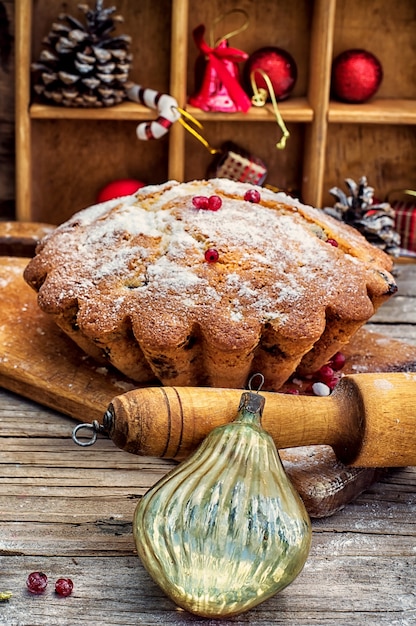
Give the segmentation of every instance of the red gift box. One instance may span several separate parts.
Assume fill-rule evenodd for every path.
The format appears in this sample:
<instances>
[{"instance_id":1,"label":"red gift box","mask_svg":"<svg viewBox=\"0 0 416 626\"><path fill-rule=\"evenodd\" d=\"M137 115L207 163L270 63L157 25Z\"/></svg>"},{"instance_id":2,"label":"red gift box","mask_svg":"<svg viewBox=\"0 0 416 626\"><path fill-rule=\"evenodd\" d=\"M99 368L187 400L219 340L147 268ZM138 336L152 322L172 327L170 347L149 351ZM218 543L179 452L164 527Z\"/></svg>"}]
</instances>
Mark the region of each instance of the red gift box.
<instances>
[{"instance_id":1,"label":"red gift box","mask_svg":"<svg viewBox=\"0 0 416 626\"><path fill-rule=\"evenodd\" d=\"M221 153L215 159L208 172L209 177L227 178L236 181L250 183L256 185L261 185L266 178L268 172L265 164L262 160L230 141L226 141L221 147Z\"/></svg>"},{"instance_id":2,"label":"red gift box","mask_svg":"<svg viewBox=\"0 0 416 626\"><path fill-rule=\"evenodd\" d=\"M400 247L404 250L416 253L416 203L411 203L403 201L395 201L391 203L391 205L395 212L395 227L401 238Z\"/></svg>"}]
</instances>

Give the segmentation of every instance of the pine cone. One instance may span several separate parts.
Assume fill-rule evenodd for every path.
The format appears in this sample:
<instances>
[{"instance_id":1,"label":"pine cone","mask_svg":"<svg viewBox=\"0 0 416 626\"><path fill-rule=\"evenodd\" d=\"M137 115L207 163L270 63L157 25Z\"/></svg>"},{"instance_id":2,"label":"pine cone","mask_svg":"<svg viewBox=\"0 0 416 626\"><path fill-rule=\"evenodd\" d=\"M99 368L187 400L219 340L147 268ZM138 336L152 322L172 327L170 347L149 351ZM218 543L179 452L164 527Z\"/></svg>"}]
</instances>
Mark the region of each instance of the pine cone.
<instances>
[{"instance_id":1,"label":"pine cone","mask_svg":"<svg viewBox=\"0 0 416 626\"><path fill-rule=\"evenodd\" d=\"M338 201L331 207L324 207L324 212L352 226L362 233L370 243L379 247L392 256L398 256L400 252L400 236L395 230L395 211L388 202L373 204L374 189L367 184L367 177L362 177L358 184L348 177L345 182L350 192L348 197L339 187L333 187L329 191Z\"/></svg>"},{"instance_id":2,"label":"pine cone","mask_svg":"<svg viewBox=\"0 0 416 626\"><path fill-rule=\"evenodd\" d=\"M60 14L52 25L50 33L42 42L45 46L40 55L39 61L32 64L35 91L41 98L53 103L69 107L97 107L110 106L122 102L126 97L126 90L132 58L129 52L131 37L127 35L114 36L109 35L123 19L120 15L114 15L115 7L103 9L103 0L97 0L95 9L91 10L87 4L77 5L85 17L85 25L68 14Z\"/></svg>"}]
</instances>

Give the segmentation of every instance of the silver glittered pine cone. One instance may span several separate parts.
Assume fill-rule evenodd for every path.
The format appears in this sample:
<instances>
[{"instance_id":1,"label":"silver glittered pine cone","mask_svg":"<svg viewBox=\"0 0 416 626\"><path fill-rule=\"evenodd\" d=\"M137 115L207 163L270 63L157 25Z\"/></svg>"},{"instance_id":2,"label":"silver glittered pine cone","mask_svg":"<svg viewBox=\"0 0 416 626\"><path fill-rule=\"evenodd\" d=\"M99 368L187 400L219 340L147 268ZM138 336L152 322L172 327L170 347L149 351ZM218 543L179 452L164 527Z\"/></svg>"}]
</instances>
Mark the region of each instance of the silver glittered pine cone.
<instances>
[{"instance_id":1,"label":"silver glittered pine cone","mask_svg":"<svg viewBox=\"0 0 416 626\"><path fill-rule=\"evenodd\" d=\"M60 14L52 25L50 32L43 41L43 47L38 61L32 64L33 80L33 88L43 101L69 107L102 107L117 104L126 99L126 90L132 59L130 51L131 37L124 34L117 36L110 35L123 19L120 15L114 15L115 7L103 8L103 0L97 0L94 10L84 3L77 6L84 15L84 23L68 14Z\"/></svg>"},{"instance_id":2,"label":"silver glittered pine cone","mask_svg":"<svg viewBox=\"0 0 416 626\"><path fill-rule=\"evenodd\" d=\"M395 230L395 211L388 202L374 203L374 189L367 184L367 178L363 175L357 184L353 179L347 178L345 182L350 194L346 194L339 187L333 187L329 191L337 200L333 207L324 207L324 212L344 222L357 229L371 243L392 256L398 256L400 252L400 236Z\"/></svg>"}]
</instances>

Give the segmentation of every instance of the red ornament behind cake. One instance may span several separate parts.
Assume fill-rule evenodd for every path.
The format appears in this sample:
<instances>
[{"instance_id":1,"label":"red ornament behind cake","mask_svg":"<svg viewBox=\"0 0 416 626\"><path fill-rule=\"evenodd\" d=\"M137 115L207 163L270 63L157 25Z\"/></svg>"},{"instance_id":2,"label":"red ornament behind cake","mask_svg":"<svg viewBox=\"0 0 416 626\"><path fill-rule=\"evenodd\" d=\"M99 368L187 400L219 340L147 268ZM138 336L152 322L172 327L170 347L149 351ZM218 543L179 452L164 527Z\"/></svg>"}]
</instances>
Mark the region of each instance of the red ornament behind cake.
<instances>
[{"instance_id":1,"label":"red ornament behind cake","mask_svg":"<svg viewBox=\"0 0 416 626\"><path fill-rule=\"evenodd\" d=\"M341 101L349 103L363 103L370 99L378 90L382 81L383 75L383 70L380 61L372 53L362 49L351 49L343 52L334 59L332 69L332 79L331 88L333 97Z\"/></svg>"},{"instance_id":2,"label":"red ornament behind cake","mask_svg":"<svg viewBox=\"0 0 416 626\"><path fill-rule=\"evenodd\" d=\"M107 201L115 198L122 197L133 194L139 189L145 186L145 183L138 180L132 179L119 179L111 182L104 186L100 191L97 196L97 202L99 203Z\"/></svg>"}]
</instances>

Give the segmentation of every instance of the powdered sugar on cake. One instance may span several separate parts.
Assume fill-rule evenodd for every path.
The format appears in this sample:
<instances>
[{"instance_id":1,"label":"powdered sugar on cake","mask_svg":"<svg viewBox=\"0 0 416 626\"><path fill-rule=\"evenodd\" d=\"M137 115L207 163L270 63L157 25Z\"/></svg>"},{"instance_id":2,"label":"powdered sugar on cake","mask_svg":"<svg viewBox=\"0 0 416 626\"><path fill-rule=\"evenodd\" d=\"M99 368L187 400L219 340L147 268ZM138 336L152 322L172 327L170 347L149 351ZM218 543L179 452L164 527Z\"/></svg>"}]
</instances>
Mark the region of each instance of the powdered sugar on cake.
<instances>
[{"instance_id":1,"label":"powdered sugar on cake","mask_svg":"<svg viewBox=\"0 0 416 626\"><path fill-rule=\"evenodd\" d=\"M94 206L77 214L61 227L60 252L66 259L68 293L75 281L81 293L94 292L94 297L99 297L100 287L111 283L119 303L128 297L134 301L137 294L153 304L165 298L176 299L175 307L216 306L225 298L232 318L240 319L243 311L251 311L261 324L276 319L283 325L288 313L282 309L282 304L294 306L303 301L307 292L322 306L335 305L334 296L341 302L357 296L356 290L363 287L354 284L354 265L357 261L350 255L319 240L297 208L301 205L291 198L262 189L261 198L266 202L281 203L277 210L242 200L247 186L222 179L211 181L209 185L199 181L181 185L175 182L143 189L135 195ZM192 198L197 195L211 195L217 193L230 195L222 197L222 206L218 211L200 210L193 207ZM220 255L217 263L207 264L203 254L208 247L216 249ZM341 288L337 258L341 253L346 285ZM74 275L71 259L74 255L81 260ZM209 299L201 302L201 295L209 293ZM60 267L60 281L64 278ZM335 283L337 292L333 294Z\"/></svg>"}]
</instances>

